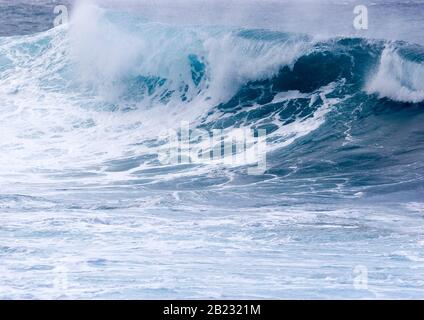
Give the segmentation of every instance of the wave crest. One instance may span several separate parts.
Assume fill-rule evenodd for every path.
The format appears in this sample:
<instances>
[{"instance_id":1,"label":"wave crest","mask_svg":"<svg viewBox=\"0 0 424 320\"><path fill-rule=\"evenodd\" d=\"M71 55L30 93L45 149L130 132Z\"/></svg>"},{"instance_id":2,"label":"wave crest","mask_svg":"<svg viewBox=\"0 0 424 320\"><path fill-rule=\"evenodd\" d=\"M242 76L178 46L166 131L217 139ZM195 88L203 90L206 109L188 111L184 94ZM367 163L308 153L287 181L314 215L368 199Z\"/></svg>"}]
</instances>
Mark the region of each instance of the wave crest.
<instances>
[{"instance_id":1,"label":"wave crest","mask_svg":"<svg viewBox=\"0 0 424 320\"><path fill-rule=\"evenodd\" d=\"M424 101L424 64L418 61L408 60L400 55L399 49L388 46L382 52L377 72L370 82L369 82L365 90L369 93L376 93L381 98L385 97L396 101L417 103Z\"/></svg>"}]
</instances>

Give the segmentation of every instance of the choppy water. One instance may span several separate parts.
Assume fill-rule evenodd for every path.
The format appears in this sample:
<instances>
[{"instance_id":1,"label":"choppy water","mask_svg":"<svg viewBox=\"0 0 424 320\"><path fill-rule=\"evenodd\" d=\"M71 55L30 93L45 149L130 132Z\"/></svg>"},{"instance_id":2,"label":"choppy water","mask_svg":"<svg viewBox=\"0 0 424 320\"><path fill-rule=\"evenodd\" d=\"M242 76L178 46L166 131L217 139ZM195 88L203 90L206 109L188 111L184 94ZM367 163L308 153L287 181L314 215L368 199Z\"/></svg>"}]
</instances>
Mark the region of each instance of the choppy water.
<instances>
[{"instance_id":1,"label":"choppy water","mask_svg":"<svg viewBox=\"0 0 424 320\"><path fill-rule=\"evenodd\" d=\"M0 48L0 298L408 298L423 298L424 279L423 160L424 152L424 49L420 44L424 5L418 2L378 2L370 12L379 12L379 26L386 24L382 13L395 13L402 31L385 37L371 30L362 37L337 20L322 27L331 30L333 22L341 27L337 36L319 35L304 30L312 23L300 23L296 33L293 23L249 26L243 17L231 23L217 23L210 12L208 23L184 24L165 14L170 7L148 11L126 7L85 5L73 9L72 23L51 29L54 2L35 2L30 3L26 2L0 2L2 33ZM203 130L265 129L267 133L267 170L261 175L246 174L254 164L200 163L165 165L160 156L168 144L162 129L178 129L181 120ZM349 5L326 4L329 11L351 13ZM269 4L255 14L260 15L273 5Z\"/></svg>"}]
</instances>

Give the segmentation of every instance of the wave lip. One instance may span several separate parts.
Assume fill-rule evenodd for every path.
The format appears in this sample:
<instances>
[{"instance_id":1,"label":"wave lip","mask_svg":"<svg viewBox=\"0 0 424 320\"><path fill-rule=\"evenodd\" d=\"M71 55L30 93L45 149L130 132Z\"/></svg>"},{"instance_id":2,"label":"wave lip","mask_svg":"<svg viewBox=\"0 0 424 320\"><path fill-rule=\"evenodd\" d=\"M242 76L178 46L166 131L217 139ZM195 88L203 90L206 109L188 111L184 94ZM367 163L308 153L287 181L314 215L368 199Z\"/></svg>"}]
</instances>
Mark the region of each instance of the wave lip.
<instances>
[{"instance_id":1,"label":"wave lip","mask_svg":"<svg viewBox=\"0 0 424 320\"><path fill-rule=\"evenodd\" d=\"M376 74L367 85L366 92L370 94L376 93L381 98L388 98L395 101L416 103L424 101L424 65L422 62L418 61L409 60L401 56L398 49L390 46L386 46L381 55L380 62Z\"/></svg>"}]
</instances>

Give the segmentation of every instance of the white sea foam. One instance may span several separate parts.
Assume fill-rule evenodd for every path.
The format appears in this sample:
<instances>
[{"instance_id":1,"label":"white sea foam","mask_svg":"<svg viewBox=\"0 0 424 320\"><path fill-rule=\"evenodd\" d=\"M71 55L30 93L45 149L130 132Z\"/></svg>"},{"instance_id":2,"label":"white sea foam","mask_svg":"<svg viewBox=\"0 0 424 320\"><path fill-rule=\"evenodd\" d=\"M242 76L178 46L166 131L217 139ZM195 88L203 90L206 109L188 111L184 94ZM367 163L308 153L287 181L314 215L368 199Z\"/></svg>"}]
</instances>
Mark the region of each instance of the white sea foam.
<instances>
[{"instance_id":1,"label":"white sea foam","mask_svg":"<svg viewBox=\"0 0 424 320\"><path fill-rule=\"evenodd\" d=\"M390 47L386 47L382 53L378 70L366 87L366 91L369 93L376 93L380 97L386 97L396 101L407 102L420 102L424 100L424 64L407 60L401 57L396 50Z\"/></svg>"}]
</instances>

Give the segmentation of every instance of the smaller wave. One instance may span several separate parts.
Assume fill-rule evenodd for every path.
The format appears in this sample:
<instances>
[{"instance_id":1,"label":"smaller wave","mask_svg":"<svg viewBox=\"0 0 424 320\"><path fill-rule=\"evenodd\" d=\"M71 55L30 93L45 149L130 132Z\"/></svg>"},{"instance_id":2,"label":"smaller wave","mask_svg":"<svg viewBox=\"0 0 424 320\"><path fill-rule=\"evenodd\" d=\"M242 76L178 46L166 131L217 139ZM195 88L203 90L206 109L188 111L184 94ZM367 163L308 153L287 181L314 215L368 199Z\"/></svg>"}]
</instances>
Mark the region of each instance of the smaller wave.
<instances>
[{"instance_id":1,"label":"smaller wave","mask_svg":"<svg viewBox=\"0 0 424 320\"><path fill-rule=\"evenodd\" d=\"M416 103L424 101L424 63L419 59L414 59L414 55L408 54L404 55L400 49L387 46L382 53L377 71L375 75L368 84L366 88L367 93L372 94L378 94L379 98L388 98L400 102L405 102Z\"/></svg>"}]
</instances>

